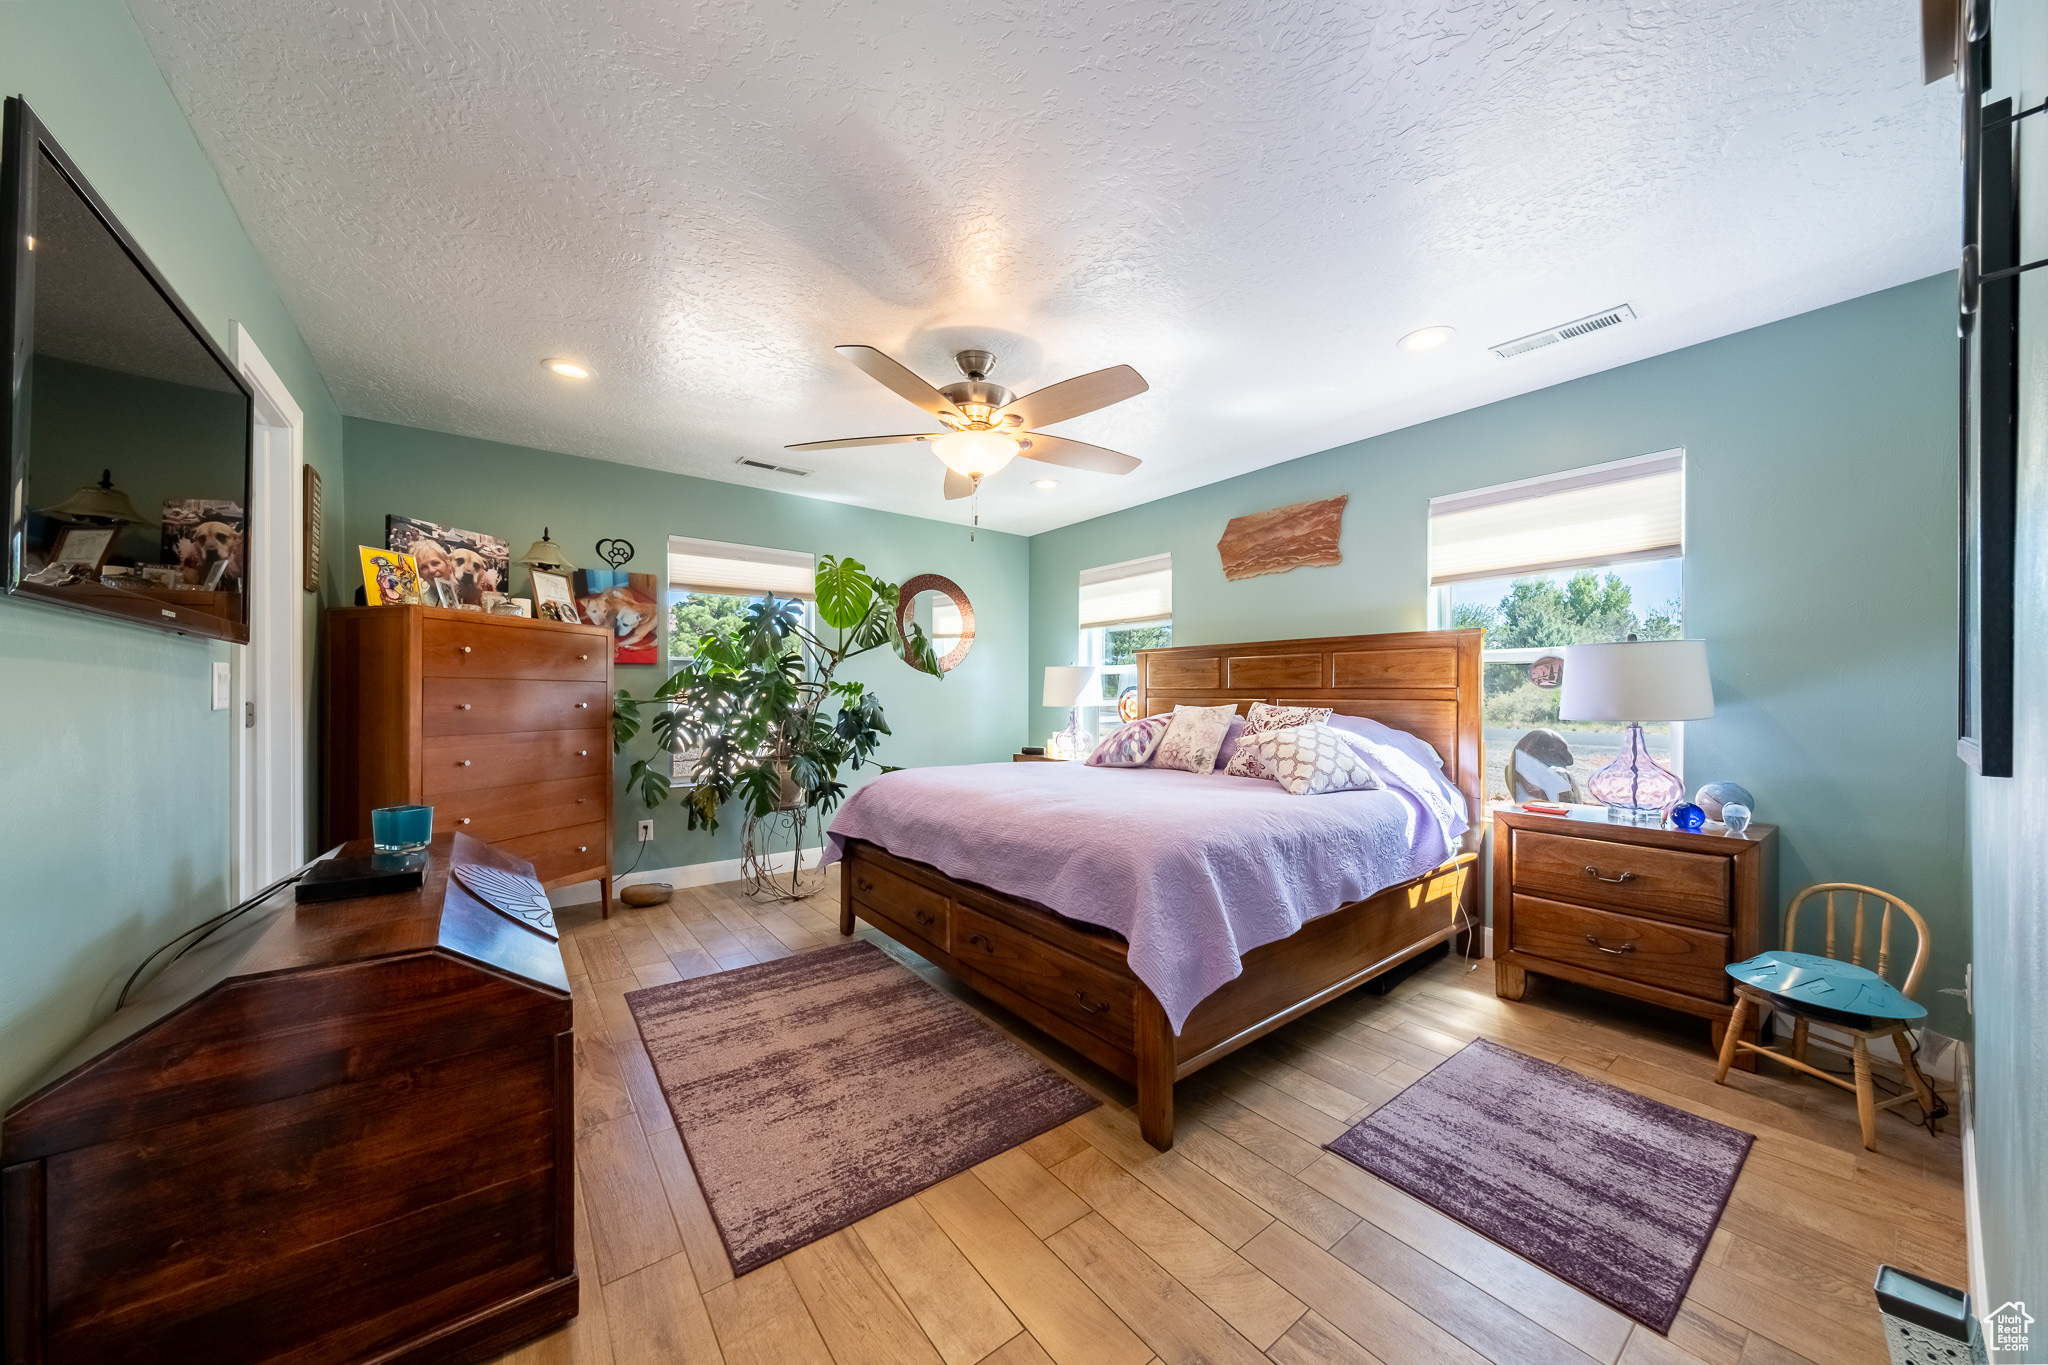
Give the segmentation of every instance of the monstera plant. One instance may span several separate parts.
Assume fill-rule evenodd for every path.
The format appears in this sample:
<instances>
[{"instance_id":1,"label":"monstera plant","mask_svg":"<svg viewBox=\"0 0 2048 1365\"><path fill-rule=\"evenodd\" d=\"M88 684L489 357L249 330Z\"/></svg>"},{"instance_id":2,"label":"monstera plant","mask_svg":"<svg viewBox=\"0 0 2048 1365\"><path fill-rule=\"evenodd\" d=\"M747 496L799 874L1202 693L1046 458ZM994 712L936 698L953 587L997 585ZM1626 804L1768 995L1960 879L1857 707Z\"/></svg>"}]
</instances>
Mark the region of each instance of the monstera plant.
<instances>
[{"instance_id":1,"label":"monstera plant","mask_svg":"<svg viewBox=\"0 0 2048 1365\"><path fill-rule=\"evenodd\" d=\"M628 781L649 809L664 804L680 785L690 829L717 830L722 809L737 802L743 811L742 874L751 891L770 886L766 842L785 831L800 850L806 829L836 808L847 790L840 773L870 760L889 729L880 700L861 683L836 679L838 667L854 657L888 646L918 670L944 677L929 636L914 623L897 628L898 585L876 580L858 560L824 556L816 566L816 627L800 601L770 597L753 604L736 626L705 633L690 658L646 698L617 692L614 709L614 750L623 750L645 728L656 752L632 761ZM671 778L674 754L689 755L689 776L680 783ZM801 894L794 869L787 894Z\"/></svg>"}]
</instances>

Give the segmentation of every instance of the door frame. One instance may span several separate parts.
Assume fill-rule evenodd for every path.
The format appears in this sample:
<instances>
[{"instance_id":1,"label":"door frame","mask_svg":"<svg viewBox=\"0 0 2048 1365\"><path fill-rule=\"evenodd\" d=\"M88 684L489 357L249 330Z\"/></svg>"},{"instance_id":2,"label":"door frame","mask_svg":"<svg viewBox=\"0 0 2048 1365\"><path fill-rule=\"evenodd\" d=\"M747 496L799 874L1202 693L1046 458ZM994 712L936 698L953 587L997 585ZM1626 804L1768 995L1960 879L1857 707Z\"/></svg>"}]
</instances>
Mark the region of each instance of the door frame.
<instances>
[{"instance_id":1,"label":"door frame","mask_svg":"<svg viewBox=\"0 0 2048 1365\"><path fill-rule=\"evenodd\" d=\"M302 555L303 411L243 326L235 324L235 364L254 394L251 473L245 575L249 596L250 642L234 646L233 728L234 734L233 860L238 901L300 865L306 859L307 815L305 648Z\"/></svg>"}]
</instances>

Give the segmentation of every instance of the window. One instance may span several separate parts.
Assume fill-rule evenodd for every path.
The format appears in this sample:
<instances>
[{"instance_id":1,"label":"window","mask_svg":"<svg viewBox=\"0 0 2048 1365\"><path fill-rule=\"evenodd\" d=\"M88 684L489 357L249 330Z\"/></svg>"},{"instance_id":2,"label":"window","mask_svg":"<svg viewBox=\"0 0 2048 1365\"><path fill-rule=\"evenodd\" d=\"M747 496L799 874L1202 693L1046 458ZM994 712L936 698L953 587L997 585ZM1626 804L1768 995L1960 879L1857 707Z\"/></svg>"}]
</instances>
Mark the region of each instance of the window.
<instances>
[{"instance_id":1,"label":"window","mask_svg":"<svg viewBox=\"0 0 2048 1365\"><path fill-rule=\"evenodd\" d=\"M1080 722L1083 730L1098 738L1119 723L1119 701L1127 691L1136 691L1135 653L1142 649L1165 647L1172 643L1172 562L1168 553L1082 571L1080 578L1080 636L1077 662L1096 666L1098 675L1081 702Z\"/></svg>"},{"instance_id":2,"label":"window","mask_svg":"<svg viewBox=\"0 0 2048 1365\"><path fill-rule=\"evenodd\" d=\"M1430 506L1431 628L1484 627L1484 774L1487 799L1587 801L1585 779L1621 753L1626 729L1618 723L1560 721L1557 715L1561 669L1544 661L1560 658L1563 645L1621 640L1633 633L1647 640L1682 636L1683 451L1672 451L1434 499ZM1682 729L1670 723L1643 726L1653 755L1673 772L1682 770Z\"/></svg>"},{"instance_id":3,"label":"window","mask_svg":"<svg viewBox=\"0 0 2048 1365\"><path fill-rule=\"evenodd\" d=\"M672 536L668 544L670 598L667 648L671 668L689 660L705 633L729 630L746 615L750 607L769 596L812 602L815 595L815 559L811 554ZM690 753L677 753L672 766L675 780L685 779L696 757Z\"/></svg>"}]
</instances>

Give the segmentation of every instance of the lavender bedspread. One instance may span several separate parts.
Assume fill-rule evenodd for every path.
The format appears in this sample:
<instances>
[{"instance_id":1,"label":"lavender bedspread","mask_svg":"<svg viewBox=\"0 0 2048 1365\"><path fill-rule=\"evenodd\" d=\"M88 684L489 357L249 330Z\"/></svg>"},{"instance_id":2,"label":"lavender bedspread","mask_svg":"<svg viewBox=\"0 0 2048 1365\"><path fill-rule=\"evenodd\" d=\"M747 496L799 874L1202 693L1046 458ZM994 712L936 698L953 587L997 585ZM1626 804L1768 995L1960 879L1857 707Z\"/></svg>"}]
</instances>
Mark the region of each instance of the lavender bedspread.
<instances>
[{"instance_id":1,"label":"lavender bedspread","mask_svg":"<svg viewBox=\"0 0 2048 1365\"><path fill-rule=\"evenodd\" d=\"M847 839L861 839L954 877L1037 902L1069 917L1113 929L1127 938L1131 968L1160 1001L1177 1033L1194 1005L1240 973L1244 953L1292 934L1309 920L1427 871L1451 856L1466 825L1462 798L1444 782L1409 781L1416 770L1380 774L1413 787L1295 797L1271 781L1146 768L1108 769L1073 763L1004 763L904 770L880 776L849 797L829 828L824 864L842 857Z\"/></svg>"}]
</instances>

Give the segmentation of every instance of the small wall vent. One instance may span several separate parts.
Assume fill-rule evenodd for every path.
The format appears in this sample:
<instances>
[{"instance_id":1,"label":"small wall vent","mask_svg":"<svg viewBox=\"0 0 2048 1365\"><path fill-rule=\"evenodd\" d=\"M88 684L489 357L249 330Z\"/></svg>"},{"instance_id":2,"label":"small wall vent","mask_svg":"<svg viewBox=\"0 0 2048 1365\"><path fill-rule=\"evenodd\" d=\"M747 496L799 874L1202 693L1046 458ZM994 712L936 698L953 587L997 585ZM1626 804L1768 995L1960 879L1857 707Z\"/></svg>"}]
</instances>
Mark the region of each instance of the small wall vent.
<instances>
[{"instance_id":1,"label":"small wall vent","mask_svg":"<svg viewBox=\"0 0 2048 1365\"><path fill-rule=\"evenodd\" d=\"M1635 315L1631 306L1623 305L1533 334L1493 346L1489 348L1498 358L1509 359L1633 320Z\"/></svg>"},{"instance_id":2,"label":"small wall vent","mask_svg":"<svg viewBox=\"0 0 2048 1365\"><path fill-rule=\"evenodd\" d=\"M748 457L740 457L735 463L741 466L767 472L773 472L798 477L807 477L814 471L788 466L780 465Z\"/></svg>"}]
</instances>

